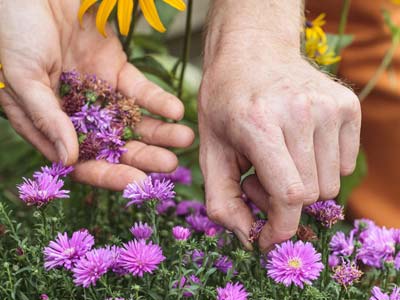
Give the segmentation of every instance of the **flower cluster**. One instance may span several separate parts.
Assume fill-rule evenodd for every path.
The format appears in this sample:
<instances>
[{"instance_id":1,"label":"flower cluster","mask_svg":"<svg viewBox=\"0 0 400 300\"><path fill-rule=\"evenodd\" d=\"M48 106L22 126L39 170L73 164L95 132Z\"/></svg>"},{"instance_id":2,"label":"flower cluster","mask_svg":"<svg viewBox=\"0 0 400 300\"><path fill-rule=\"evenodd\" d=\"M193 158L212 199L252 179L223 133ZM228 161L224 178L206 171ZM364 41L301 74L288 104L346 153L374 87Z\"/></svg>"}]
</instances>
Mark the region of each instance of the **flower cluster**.
<instances>
[{"instance_id":1,"label":"flower cluster","mask_svg":"<svg viewBox=\"0 0 400 300\"><path fill-rule=\"evenodd\" d=\"M174 172L170 173L151 173L148 175L154 179L162 180L163 179L172 181L174 183L179 183L185 185L191 185L192 183L192 175L190 169L186 168L182 166L179 166Z\"/></svg>"},{"instance_id":2,"label":"flower cluster","mask_svg":"<svg viewBox=\"0 0 400 300\"><path fill-rule=\"evenodd\" d=\"M125 97L116 91L105 81L98 78L94 75L81 74L75 71L71 71L62 73L60 79L60 94L62 98L63 109L69 116L79 136L80 148L79 160L104 159L111 163L119 163L121 155L127 150L124 147L126 140L132 137L135 126L141 119L140 108L134 104L135 100Z\"/></svg>"},{"instance_id":3,"label":"flower cluster","mask_svg":"<svg viewBox=\"0 0 400 300\"><path fill-rule=\"evenodd\" d=\"M344 220L343 207L339 205L333 200L329 200L325 201L319 201L305 208L304 211L308 214L312 216L324 226L330 228L336 223L340 220Z\"/></svg>"}]
</instances>

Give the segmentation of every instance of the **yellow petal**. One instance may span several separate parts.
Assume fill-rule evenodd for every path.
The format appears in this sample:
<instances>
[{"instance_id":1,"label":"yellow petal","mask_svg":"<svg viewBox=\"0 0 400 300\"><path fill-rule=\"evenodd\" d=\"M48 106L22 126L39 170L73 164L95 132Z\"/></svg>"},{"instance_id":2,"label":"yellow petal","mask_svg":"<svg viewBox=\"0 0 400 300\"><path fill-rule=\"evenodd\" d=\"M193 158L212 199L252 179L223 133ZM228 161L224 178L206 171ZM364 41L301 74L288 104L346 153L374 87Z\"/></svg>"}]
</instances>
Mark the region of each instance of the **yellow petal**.
<instances>
[{"instance_id":1,"label":"yellow petal","mask_svg":"<svg viewBox=\"0 0 400 300\"><path fill-rule=\"evenodd\" d=\"M105 30L105 27L108 19L117 2L117 0L103 0L103 1L99 7L96 18L96 26L100 33L105 37L107 37Z\"/></svg>"},{"instance_id":2,"label":"yellow petal","mask_svg":"<svg viewBox=\"0 0 400 300\"><path fill-rule=\"evenodd\" d=\"M186 9L186 3L182 0L162 0L166 3L178 10L183 11Z\"/></svg>"},{"instance_id":3,"label":"yellow petal","mask_svg":"<svg viewBox=\"0 0 400 300\"><path fill-rule=\"evenodd\" d=\"M78 12L78 18L81 25L82 26L83 21L83 17L84 15L90 7L98 1L99 0L83 0L83 1Z\"/></svg>"},{"instance_id":4,"label":"yellow petal","mask_svg":"<svg viewBox=\"0 0 400 300\"><path fill-rule=\"evenodd\" d=\"M2 82L0 82L0 89L1 89L5 88L5 84Z\"/></svg>"},{"instance_id":5,"label":"yellow petal","mask_svg":"<svg viewBox=\"0 0 400 300\"><path fill-rule=\"evenodd\" d=\"M118 5L118 11L117 13L120 32L122 35L127 36L129 32L132 19L132 15L134 3L133 0L119 0Z\"/></svg>"},{"instance_id":6,"label":"yellow petal","mask_svg":"<svg viewBox=\"0 0 400 300\"><path fill-rule=\"evenodd\" d=\"M155 5L154 0L139 0L140 6L144 16L148 23L155 29L160 32L165 32L166 30L160 19Z\"/></svg>"}]
</instances>

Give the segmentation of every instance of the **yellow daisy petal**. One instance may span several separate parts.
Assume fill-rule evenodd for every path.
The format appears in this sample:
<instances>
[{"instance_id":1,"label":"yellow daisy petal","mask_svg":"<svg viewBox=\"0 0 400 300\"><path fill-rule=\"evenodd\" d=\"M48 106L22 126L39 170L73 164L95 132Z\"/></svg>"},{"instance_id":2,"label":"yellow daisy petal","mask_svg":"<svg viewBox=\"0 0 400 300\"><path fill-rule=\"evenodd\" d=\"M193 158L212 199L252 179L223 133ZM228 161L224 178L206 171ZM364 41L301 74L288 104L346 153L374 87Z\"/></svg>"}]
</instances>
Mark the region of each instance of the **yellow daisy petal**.
<instances>
[{"instance_id":1,"label":"yellow daisy petal","mask_svg":"<svg viewBox=\"0 0 400 300\"><path fill-rule=\"evenodd\" d=\"M106 24L109 17L117 2L117 0L103 0L103 1L99 7L96 18L96 26L100 33L105 37L107 37L105 30Z\"/></svg>"},{"instance_id":2,"label":"yellow daisy petal","mask_svg":"<svg viewBox=\"0 0 400 300\"><path fill-rule=\"evenodd\" d=\"M133 0L119 0L118 3L118 9L117 13L120 32L122 35L127 36L129 32L132 19L133 8L134 4Z\"/></svg>"},{"instance_id":3,"label":"yellow daisy petal","mask_svg":"<svg viewBox=\"0 0 400 300\"><path fill-rule=\"evenodd\" d=\"M166 30L160 19L155 5L154 0L139 0L140 6L144 16L148 23L155 29L160 32L165 32Z\"/></svg>"},{"instance_id":4,"label":"yellow daisy petal","mask_svg":"<svg viewBox=\"0 0 400 300\"><path fill-rule=\"evenodd\" d=\"M0 89L1 89L5 88L5 84L2 82L0 82Z\"/></svg>"},{"instance_id":5,"label":"yellow daisy petal","mask_svg":"<svg viewBox=\"0 0 400 300\"><path fill-rule=\"evenodd\" d=\"M166 3L178 10L183 11L186 9L186 3L182 0L162 0Z\"/></svg>"},{"instance_id":6,"label":"yellow daisy petal","mask_svg":"<svg viewBox=\"0 0 400 300\"><path fill-rule=\"evenodd\" d=\"M317 18L312 21L313 26L317 26L321 27L321 26L325 25L326 21L324 19L326 15L327 14L323 13L321 14L317 17Z\"/></svg>"},{"instance_id":7,"label":"yellow daisy petal","mask_svg":"<svg viewBox=\"0 0 400 300\"><path fill-rule=\"evenodd\" d=\"M83 0L83 1L79 9L78 14L78 18L81 25L82 26L83 21L83 17L84 15L90 7L98 1L99 0Z\"/></svg>"}]
</instances>

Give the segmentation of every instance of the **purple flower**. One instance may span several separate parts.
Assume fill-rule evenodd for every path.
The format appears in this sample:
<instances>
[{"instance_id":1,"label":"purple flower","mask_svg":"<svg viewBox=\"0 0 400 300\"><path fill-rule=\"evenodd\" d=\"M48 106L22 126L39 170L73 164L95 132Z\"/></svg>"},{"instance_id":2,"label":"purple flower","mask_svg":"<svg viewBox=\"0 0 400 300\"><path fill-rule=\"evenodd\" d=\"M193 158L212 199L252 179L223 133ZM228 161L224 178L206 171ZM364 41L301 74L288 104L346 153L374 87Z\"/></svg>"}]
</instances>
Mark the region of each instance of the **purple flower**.
<instances>
[{"instance_id":1,"label":"purple flower","mask_svg":"<svg viewBox=\"0 0 400 300\"><path fill-rule=\"evenodd\" d=\"M94 249L86 253L86 255L79 260L76 264L72 271L73 271L74 283L78 286L83 286L85 289L91 285L95 285L98 279L109 271L114 262L113 256L111 250L104 248L99 249Z\"/></svg>"},{"instance_id":2,"label":"purple flower","mask_svg":"<svg viewBox=\"0 0 400 300\"><path fill-rule=\"evenodd\" d=\"M82 107L80 111L72 115L70 118L77 132L86 134L90 131L99 131L109 129L113 120L113 114L109 109L103 108L99 105L91 105L87 104Z\"/></svg>"},{"instance_id":3,"label":"purple flower","mask_svg":"<svg viewBox=\"0 0 400 300\"><path fill-rule=\"evenodd\" d=\"M328 200L326 201L319 201L305 208L304 211L308 214L312 216L324 226L329 228L333 226L338 220L344 220L343 207L339 205L333 200Z\"/></svg>"},{"instance_id":4,"label":"purple flower","mask_svg":"<svg viewBox=\"0 0 400 300\"><path fill-rule=\"evenodd\" d=\"M151 177L147 177L142 183L137 183L135 182L128 185L123 192L123 197L128 199L127 207L133 204L140 206L146 201L154 200L167 201L173 199L175 195L174 189L174 185L171 181L167 180L159 181L161 180L155 180L153 181Z\"/></svg>"},{"instance_id":5,"label":"purple flower","mask_svg":"<svg viewBox=\"0 0 400 300\"><path fill-rule=\"evenodd\" d=\"M163 255L162 250L158 245L150 243L148 244L143 240L136 241L136 240L124 244L119 258L121 266L131 273L136 276L143 277L144 273L151 273L158 268L158 265L166 259Z\"/></svg>"},{"instance_id":6,"label":"purple flower","mask_svg":"<svg viewBox=\"0 0 400 300\"><path fill-rule=\"evenodd\" d=\"M46 271L58 267L64 267L69 270L74 266L74 264L92 248L94 244L94 237L85 229L74 232L71 238L68 238L67 233L58 233L56 240L49 243L49 246L44 248L44 257Z\"/></svg>"},{"instance_id":7,"label":"purple flower","mask_svg":"<svg viewBox=\"0 0 400 300\"><path fill-rule=\"evenodd\" d=\"M368 229L368 233L363 239L361 246L357 252L357 259L361 260L364 264L370 266L378 268L382 267L384 262L389 259L392 258L395 252L395 241L391 230L384 227L382 228L376 226Z\"/></svg>"},{"instance_id":8,"label":"purple flower","mask_svg":"<svg viewBox=\"0 0 400 300\"><path fill-rule=\"evenodd\" d=\"M192 261L192 262L196 263L199 267L202 266L204 258L204 252L200 250L195 249L192 253L191 257Z\"/></svg>"},{"instance_id":9,"label":"purple flower","mask_svg":"<svg viewBox=\"0 0 400 300\"><path fill-rule=\"evenodd\" d=\"M169 180L173 182L174 183L178 183L186 185L191 185L192 183L192 179L191 170L187 168L180 166L173 172L171 173L150 173L149 176L151 176L155 181L155 179L162 180Z\"/></svg>"},{"instance_id":10,"label":"purple flower","mask_svg":"<svg viewBox=\"0 0 400 300\"><path fill-rule=\"evenodd\" d=\"M258 240L262 230L264 227L266 223L266 220L258 220L254 222L253 223L249 233L249 239L248 239L250 243L253 243Z\"/></svg>"},{"instance_id":11,"label":"purple flower","mask_svg":"<svg viewBox=\"0 0 400 300\"><path fill-rule=\"evenodd\" d=\"M371 296L370 300L400 300L400 288L396 286L393 289L391 294L390 295L387 293L382 292L382 291L379 287L375 286L372 290L371 292L372 296Z\"/></svg>"},{"instance_id":12,"label":"purple flower","mask_svg":"<svg viewBox=\"0 0 400 300\"><path fill-rule=\"evenodd\" d=\"M303 288L304 284L311 284L312 281L318 278L324 266L321 262L321 256L314 248L311 243L305 243L301 241L294 243L292 241L288 241L276 246L276 248L269 253L267 266L268 276L277 282L289 286L292 284Z\"/></svg>"},{"instance_id":13,"label":"purple flower","mask_svg":"<svg viewBox=\"0 0 400 300\"><path fill-rule=\"evenodd\" d=\"M200 285L201 283L200 279L194 275L190 275L189 278L184 277L183 276L179 282L179 288L182 289L189 289L195 285ZM189 298L194 296L193 292L188 290L184 290L183 295L185 298ZM178 282L176 282L173 286L174 288L178 288Z\"/></svg>"},{"instance_id":14,"label":"purple flower","mask_svg":"<svg viewBox=\"0 0 400 300\"><path fill-rule=\"evenodd\" d=\"M248 294L245 289L243 285L238 282L234 284L230 283L228 283L224 288L218 287L217 290L217 300L247 300L248 296Z\"/></svg>"},{"instance_id":15,"label":"purple flower","mask_svg":"<svg viewBox=\"0 0 400 300\"><path fill-rule=\"evenodd\" d=\"M342 263L334 268L334 273L332 277L335 281L344 287L347 287L351 285L359 280L363 274L363 273L357 266L355 262L350 262L342 261Z\"/></svg>"},{"instance_id":16,"label":"purple flower","mask_svg":"<svg viewBox=\"0 0 400 300\"><path fill-rule=\"evenodd\" d=\"M339 258L337 257L339 256L333 255L329 255L328 259L328 263L329 267L333 268L334 267L338 266L340 262Z\"/></svg>"},{"instance_id":17,"label":"purple flower","mask_svg":"<svg viewBox=\"0 0 400 300\"><path fill-rule=\"evenodd\" d=\"M363 241L366 236L368 236L368 230L377 227L375 223L372 221L368 219L359 219L354 221L354 229L350 232L354 233L354 236L356 236L360 242L364 242Z\"/></svg>"},{"instance_id":18,"label":"purple flower","mask_svg":"<svg viewBox=\"0 0 400 300\"><path fill-rule=\"evenodd\" d=\"M47 294L41 294L40 296L40 300L49 300L49 298Z\"/></svg>"},{"instance_id":19,"label":"purple flower","mask_svg":"<svg viewBox=\"0 0 400 300\"><path fill-rule=\"evenodd\" d=\"M60 189L64 186L64 182L57 177L58 176L54 177L48 174L44 173L37 176L34 180L23 178L24 182L17 186L19 193L19 198L29 206L34 206L40 207L47 204L53 200L59 198L69 198L69 191Z\"/></svg>"},{"instance_id":20,"label":"purple flower","mask_svg":"<svg viewBox=\"0 0 400 300\"><path fill-rule=\"evenodd\" d=\"M146 223L139 222L138 224L137 222L131 227L130 231L135 238L139 240L142 240L140 239L146 240L150 238L153 232L153 229Z\"/></svg>"},{"instance_id":21,"label":"purple flower","mask_svg":"<svg viewBox=\"0 0 400 300\"><path fill-rule=\"evenodd\" d=\"M393 238L394 238L396 244L400 244L400 229L392 229L393 234Z\"/></svg>"},{"instance_id":22,"label":"purple flower","mask_svg":"<svg viewBox=\"0 0 400 300\"><path fill-rule=\"evenodd\" d=\"M121 266L119 258L121 253L121 248L117 246L113 245L114 246L107 246L103 248L110 252L110 267L109 267L112 271L113 272L119 275L123 275L127 273L125 269Z\"/></svg>"},{"instance_id":23,"label":"purple flower","mask_svg":"<svg viewBox=\"0 0 400 300\"><path fill-rule=\"evenodd\" d=\"M185 220L193 229L194 230L198 232L204 232L213 227L216 228L219 226L214 223L206 216L198 214L194 214L196 215L191 215L187 216Z\"/></svg>"},{"instance_id":24,"label":"purple flower","mask_svg":"<svg viewBox=\"0 0 400 300\"><path fill-rule=\"evenodd\" d=\"M333 255L348 256L352 255L352 254L354 250L354 232L350 232L350 234L348 238L347 238L343 232L336 232L334 236L332 238L329 245Z\"/></svg>"},{"instance_id":25,"label":"purple flower","mask_svg":"<svg viewBox=\"0 0 400 300\"><path fill-rule=\"evenodd\" d=\"M123 153L124 153L128 150L122 147L126 144L121 138L122 132L122 128L116 129L118 128L114 128L110 130L105 130L97 133L97 137L100 142L101 148L96 158L98 160L104 159L110 163L118 164Z\"/></svg>"},{"instance_id":26,"label":"purple flower","mask_svg":"<svg viewBox=\"0 0 400 300\"><path fill-rule=\"evenodd\" d=\"M215 261L214 266L216 268L223 273L227 274L229 270L233 268L233 263L231 259L229 257L225 256L221 256Z\"/></svg>"},{"instance_id":27,"label":"purple flower","mask_svg":"<svg viewBox=\"0 0 400 300\"><path fill-rule=\"evenodd\" d=\"M206 215L206 209L203 203L200 202L195 200L185 200L180 202L179 202L176 208L176 214L180 216L182 216L192 214L197 214Z\"/></svg>"},{"instance_id":28,"label":"purple flower","mask_svg":"<svg viewBox=\"0 0 400 300\"><path fill-rule=\"evenodd\" d=\"M394 260L394 266L396 270L400 271L400 251L396 256Z\"/></svg>"},{"instance_id":29,"label":"purple flower","mask_svg":"<svg viewBox=\"0 0 400 300\"><path fill-rule=\"evenodd\" d=\"M42 174L46 174L50 175L54 177L58 176L59 178L68 176L74 169L72 166L65 166L61 163L53 163L51 167L47 166L41 167L41 171L36 171L33 175L34 178L38 178L42 176Z\"/></svg>"},{"instance_id":30,"label":"purple flower","mask_svg":"<svg viewBox=\"0 0 400 300\"><path fill-rule=\"evenodd\" d=\"M173 200L167 200L159 203L158 204L156 208L158 214L163 214L167 212L170 209L174 208L176 205L175 201Z\"/></svg>"},{"instance_id":31,"label":"purple flower","mask_svg":"<svg viewBox=\"0 0 400 300\"><path fill-rule=\"evenodd\" d=\"M181 241L185 241L190 237L191 233L189 229L181 226L176 226L172 228L172 233L175 239Z\"/></svg>"}]
</instances>

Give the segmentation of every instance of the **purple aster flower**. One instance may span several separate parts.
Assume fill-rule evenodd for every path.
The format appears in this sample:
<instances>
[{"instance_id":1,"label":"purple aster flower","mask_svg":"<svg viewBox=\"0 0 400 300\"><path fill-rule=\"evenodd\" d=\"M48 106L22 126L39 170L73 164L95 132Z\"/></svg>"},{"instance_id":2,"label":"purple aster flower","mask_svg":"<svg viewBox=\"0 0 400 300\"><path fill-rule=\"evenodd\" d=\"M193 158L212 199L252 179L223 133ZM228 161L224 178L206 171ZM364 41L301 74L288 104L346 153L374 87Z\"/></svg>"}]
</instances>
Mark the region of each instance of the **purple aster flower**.
<instances>
[{"instance_id":1,"label":"purple aster flower","mask_svg":"<svg viewBox=\"0 0 400 300\"><path fill-rule=\"evenodd\" d=\"M167 201L163 201L159 203L158 202L156 209L158 214L164 214L171 209L176 207L176 204L174 200L165 200Z\"/></svg>"},{"instance_id":2,"label":"purple aster flower","mask_svg":"<svg viewBox=\"0 0 400 300\"><path fill-rule=\"evenodd\" d=\"M397 271L400 271L400 251L396 256L394 260L394 266Z\"/></svg>"},{"instance_id":3,"label":"purple aster flower","mask_svg":"<svg viewBox=\"0 0 400 300\"><path fill-rule=\"evenodd\" d=\"M215 237L217 234L217 228L215 227L209 227L211 228L207 228L205 231L205 235L208 237Z\"/></svg>"},{"instance_id":4,"label":"purple aster flower","mask_svg":"<svg viewBox=\"0 0 400 300\"><path fill-rule=\"evenodd\" d=\"M127 273L125 269L121 266L119 258L120 256L121 251L121 247L119 247L114 245L112 246L107 246L103 248L110 252L110 270L115 273L119 275L124 275Z\"/></svg>"},{"instance_id":5,"label":"purple aster flower","mask_svg":"<svg viewBox=\"0 0 400 300\"><path fill-rule=\"evenodd\" d=\"M47 204L55 199L62 198L69 198L69 191L60 189L64 186L64 182L57 177L58 176L54 177L48 174L44 173L37 176L34 180L23 178L24 182L17 186L19 193L19 198L29 206L34 206L40 207Z\"/></svg>"},{"instance_id":6,"label":"purple aster flower","mask_svg":"<svg viewBox=\"0 0 400 300\"><path fill-rule=\"evenodd\" d=\"M400 229L392 229L393 234L393 238L396 244L400 244Z\"/></svg>"},{"instance_id":7,"label":"purple aster flower","mask_svg":"<svg viewBox=\"0 0 400 300\"><path fill-rule=\"evenodd\" d=\"M328 263L329 267L333 268L334 267L338 266L340 262L339 257L335 255L329 255L328 259Z\"/></svg>"},{"instance_id":8,"label":"purple aster flower","mask_svg":"<svg viewBox=\"0 0 400 300\"><path fill-rule=\"evenodd\" d=\"M243 285L238 282L234 284L230 283L228 283L224 288L218 287L217 290L217 300L247 300L248 298L248 294L245 289Z\"/></svg>"},{"instance_id":9,"label":"purple aster flower","mask_svg":"<svg viewBox=\"0 0 400 300\"><path fill-rule=\"evenodd\" d=\"M336 232L332 238L329 245L333 255L348 256L352 255L352 254L354 250L354 232L350 232L350 233L349 237L345 237L347 236L342 232Z\"/></svg>"},{"instance_id":10,"label":"purple aster flower","mask_svg":"<svg viewBox=\"0 0 400 300\"><path fill-rule=\"evenodd\" d=\"M76 264L72 271L73 271L74 283L78 286L83 286L85 289L91 285L96 285L97 280L102 276L107 273L114 262L113 255L110 250L105 248L99 249L94 249L86 253Z\"/></svg>"},{"instance_id":11,"label":"purple aster flower","mask_svg":"<svg viewBox=\"0 0 400 300\"><path fill-rule=\"evenodd\" d=\"M275 282L281 283L287 286L294 284L299 287L303 288L304 284L311 284L312 281L318 278L324 267L321 261L321 256L309 242L305 243L301 241L294 243L292 241L288 241L276 246L276 248L269 253L267 266L268 276L272 278Z\"/></svg>"},{"instance_id":12,"label":"purple aster flower","mask_svg":"<svg viewBox=\"0 0 400 300\"><path fill-rule=\"evenodd\" d=\"M82 107L81 111L78 112L72 115L70 118L77 132L86 134L90 131L97 131L109 129L112 121L113 121L113 113L109 110L107 108L103 108L99 105L91 105L87 104Z\"/></svg>"},{"instance_id":13,"label":"purple aster flower","mask_svg":"<svg viewBox=\"0 0 400 300\"><path fill-rule=\"evenodd\" d=\"M149 174L153 179L164 180L162 179L169 180L170 180L175 183L178 183L186 185L191 185L192 183L192 177L191 170L187 168L180 166L173 172L171 173L153 173Z\"/></svg>"},{"instance_id":14,"label":"purple aster flower","mask_svg":"<svg viewBox=\"0 0 400 300\"><path fill-rule=\"evenodd\" d=\"M49 300L49 298L47 294L41 294L40 296L40 300Z\"/></svg>"},{"instance_id":15,"label":"purple aster flower","mask_svg":"<svg viewBox=\"0 0 400 300\"><path fill-rule=\"evenodd\" d=\"M128 199L127 207L133 204L140 206L146 201L154 200L167 201L173 199L175 195L174 189L174 185L171 181L167 180L159 181L161 180L154 180L153 181L151 177L147 177L142 183L137 183L135 182L128 185L123 192L123 197Z\"/></svg>"},{"instance_id":16,"label":"purple aster flower","mask_svg":"<svg viewBox=\"0 0 400 300\"><path fill-rule=\"evenodd\" d=\"M204 232L213 227L217 229L218 225L214 223L206 216L198 214L194 214L196 215L191 215L187 216L185 220L193 229L194 230L198 232Z\"/></svg>"},{"instance_id":17,"label":"purple aster flower","mask_svg":"<svg viewBox=\"0 0 400 300\"><path fill-rule=\"evenodd\" d=\"M372 229L378 226L372 221L368 219L359 219L354 221L354 229L350 232L353 232L360 242L364 242L363 241L366 236L368 236L368 230Z\"/></svg>"},{"instance_id":18,"label":"purple aster flower","mask_svg":"<svg viewBox=\"0 0 400 300\"><path fill-rule=\"evenodd\" d=\"M382 228L376 226L368 229L368 235L365 236L361 245L357 252L357 259L361 260L364 264L370 266L378 268L382 267L384 262L390 258L394 257L395 249L395 241L391 230L384 227Z\"/></svg>"},{"instance_id":19,"label":"purple aster flower","mask_svg":"<svg viewBox=\"0 0 400 300\"><path fill-rule=\"evenodd\" d=\"M77 261L89 251L93 247L94 243L94 237L85 229L74 232L71 238L68 238L67 233L58 233L56 240L49 243L49 246L44 248L44 253L45 269L48 270L58 267L64 267L69 270L74 266Z\"/></svg>"},{"instance_id":20,"label":"purple aster flower","mask_svg":"<svg viewBox=\"0 0 400 300\"><path fill-rule=\"evenodd\" d=\"M192 253L191 257L192 261L192 262L196 263L199 267L202 266L204 258L204 252L200 250L195 249Z\"/></svg>"},{"instance_id":21,"label":"purple aster flower","mask_svg":"<svg viewBox=\"0 0 400 300\"><path fill-rule=\"evenodd\" d=\"M376 286L372 289L371 294L372 294L370 300L400 300L400 288L396 286L393 289L391 294L390 295L387 293L382 292L382 290L378 287Z\"/></svg>"},{"instance_id":22,"label":"purple aster flower","mask_svg":"<svg viewBox=\"0 0 400 300\"><path fill-rule=\"evenodd\" d=\"M128 150L122 147L126 144L121 138L122 132L122 128L114 128L110 130L104 130L98 133L97 132L97 137L100 142L101 148L96 158L98 160L104 159L110 163L118 164L123 153L124 153Z\"/></svg>"},{"instance_id":23,"label":"purple aster flower","mask_svg":"<svg viewBox=\"0 0 400 300\"><path fill-rule=\"evenodd\" d=\"M233 263L231 259L229 257L225 256L221 256L215 261L214 266L216 268L223 273L227 274L229 270L233 268Z\"/></svg>"},{"instance_id":24,"label":"purple aster flower","mask_svg":"<svg viewBox=\"0 0 400 300\"><path fill-rule=\"evenodd\" d=\"M180 216L183 216L191 214L197 214L206 215L206 209L203 203L200 202L195 200L185 200L180 202L179 202L176 208L176 214Z\"/></svg>"},{"instance_id":25,"label":"purple aster flower","mask_svg":"<svg viewBox=\"0 0 400 300\"><path fill-rule=\"evenodd\" d=\"M136 222L133 227L131 227L130 231L135 238L139 240L144 239L142 240L146 240L150 238L153 232L153 229L146 223L139 222L139 223Z\"/></svg>"},{"instance_id":26,"label":"purple aster flower","mask_svg":"<svg viewBox=\"0 0 400 300\"><path fill-rule=\"evenodd\" d=\"M135 241L131 241L123 245L120 256L120 262L121 266L125 268L129 272L136 276L143 277L144 273L151 273L158 268L158 265L166 259L163 255L162 250L158 245L150 243L148 244L143 240Z\"/></svg>"},{"instance_id":27,"label":"purple aster flower","mask_svg":"<svg viewBox=\"0 0 400 300\"><path fill-rule=\"evenodd\" d=\"M200 279L194 275L190 275L189 278L184 277L183 276L179 282L179 288L182 289L189 289L193 286L196 285L200 285L201 283ZM188 298L193 297L194 295L194 293L192 291L188 290L184 290L183 295L183 297ZM174 288L178 288L178 282L176 282L173 286Z\"/></svg>"},{"instance_id":28,"label":"purple aster flower","mask_svg":"<svg viewBox=\"0 0 400 300\"><path fill-rule=\"evenodd\" d=\"M343 207L339 205L333 200L328 200L326 201L319 201L305 208L304 211L308 214L312 216L324 226L330 228L339 220L344 220Z\"/></svg>"},{"instance_id":29,"label":"purple aster flower","mask_svg":"<svg viewBox=\"0 0 400 300\"><path fill-rule=\"evenodd\" d=\"M175 240L184 241L185 241L190 237L191 233L189 229L181 226L177 226L173 227L172 231L173 237L174 235Z\"/></svg>"},{"instance_id":30,"label":"purple aster flower","mask_svg":"<svg viewBox=\"0 0 400 300\"><path fill-rule=\"evenodd\" d=\"M342 261L342 263L334 268L334 273L332 277L336 282L346 288L359 280L363 274L363 273L358 267L355 262L350 262Z\"/></svg>"},{"instance_id":31,"label":"purple aster flower","mask_svg":"<svg viewBox=\"0 0 400 300\"><path fill-rule=\"evenodd\" d=\"M68 176L74 169L72 166L65 166L61 163L53 163L51 167L47 166L41 167L41 171L36 171L33 175L34 179L35 178L41 177L43 173L48 174L54 177L58 176L59 178Z\"/></svg>"}]
</instances>

